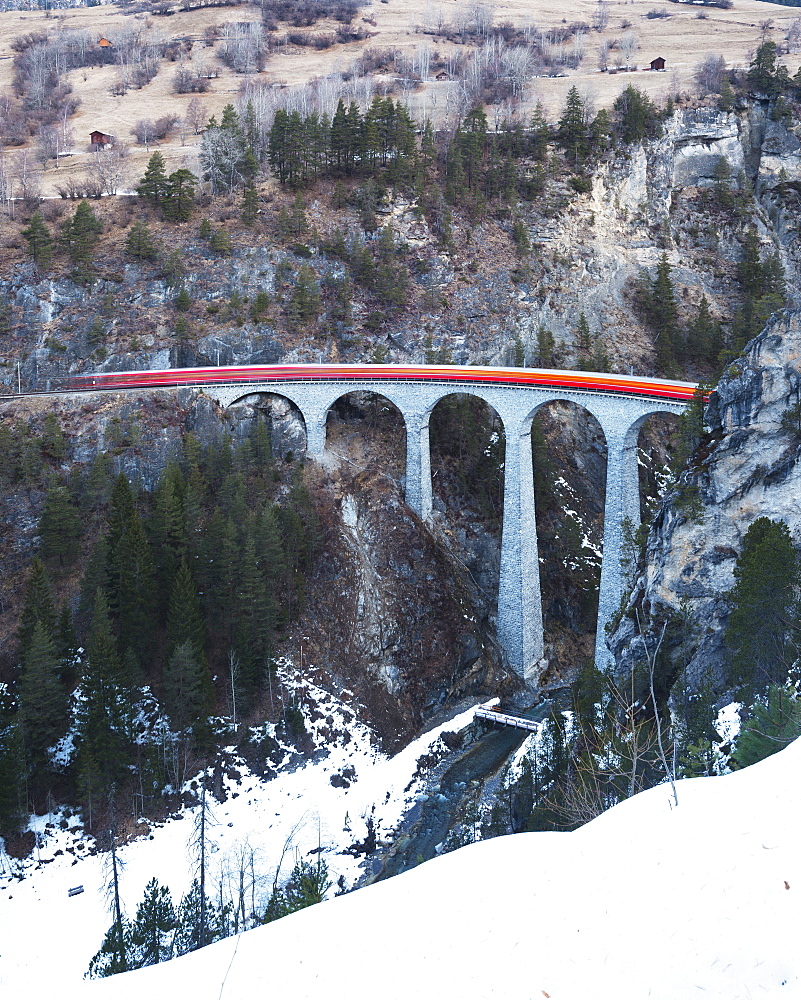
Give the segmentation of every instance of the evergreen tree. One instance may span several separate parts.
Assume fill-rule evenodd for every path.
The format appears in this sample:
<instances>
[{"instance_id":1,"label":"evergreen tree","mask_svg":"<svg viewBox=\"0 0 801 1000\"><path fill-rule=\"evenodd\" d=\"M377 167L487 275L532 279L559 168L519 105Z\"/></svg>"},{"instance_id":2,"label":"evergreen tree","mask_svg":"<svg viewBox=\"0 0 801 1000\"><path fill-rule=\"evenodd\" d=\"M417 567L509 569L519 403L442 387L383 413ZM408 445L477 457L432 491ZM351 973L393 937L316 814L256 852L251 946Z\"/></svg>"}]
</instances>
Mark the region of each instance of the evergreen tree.
<instances>
[{"instance_id":1,"label":"evergreen tree","mask_svg":"<svg viewBox=\"0 0 801 1000\"><path fill-rule=\"evenodd\" d=\"M790 684L783 686L771 684L765 697L758 700L752 705L749 718L742 724L731 759L739 767L746 767L782 750L801 735L801 703L794 685Z\"/></svg>"},{"instance_id":2,"label":"evergreen tree","mask_svg":"<svg viewBox=\"0 0 801 1000\"><path fill-rule=\"evenodd\" d=\"M619 140L624 143L633 143L658 136L662 132L658 112L648 95L630 84L615 101L613 105L613 114L615 131Z\"/></svg>"},{"instance_id":3,"label":"evergreen tree","mask_svg":"<svg viewBox=\"0 0 801 1000\"><path fill-rule=\"evenodd\" d=\"M158 255L156 244L147 225L143 221L139 220L134 223L129 232L125 245L126 253L131 257L135 259L151 261L155 260Z\"/></svg>"},{"instance_id":4,"label":"evergreen tree","mask_svg":"<svg viewBox=\"0 0 801 1000\"><path fill-rule=\"evenodd\" d=\"M765 41L757 49L747 74L747 80L751 90L771 96L775 96L781 88L781 84L777 71L777 44L772 41Z\"/></svg>"},{"instance_id":5,"label":"evergreen tree","mask_svg":"<svg viewBox=\"0 0 801 1000\"><path fill-rule=\"evenodd\" d=\"M91 960L86 976L90 979L104 978L128 971L133 967L128 963L127 955L131 945L131 926L124 917L121 922L115 921L106 933L101 948Z\"/></svg>"},{"instance_id":6,"label":"evergreen tree","mask_svg":"<svg viewBox=\"0 0 801 1000\"><path fill-rule=\"evenodd\" d=\"M723 345L723 338L720 324L712 319L707 298L703 295L697 315L687 332L687 354L690 359L711 365L715 364Z\"/></svg>"},{"instance_id":7,"label":"evergreen tree","mask_svg":"<svg viewBox=\"0 0 801 1000\"><path fill-rule=\"evenodd\" d=\"M83 527L80 516L73 504L67 489L61 486L54 486L48 491L37 531L41 540L41 553L43 558L57 560L59 567L70 565L75 561L79 553Z\"/></svg>"},{"instance_id":8,"label":"evergreen tree","mask_svg":"<svg viewBox=\"0 0 801 1000\"><path fill-rule=\"evenodd\" d=\"M559 121L557 135L559 143L564 149L566 154L577 168L583 163L589 151L588 131L585 120L585 107L576 86L572 86L568 92L565 107Z\"/></svg>"},{"instance_id":9,"label":"evergreen tree","mask_svg":"<svg viewBox=\"0 0 801 1000\"><path fill-rule=\"evenodd\" d=\"M73 265L72 278L79 284L88 284L94 275L94 255L102 225L87 201L83 200L79 203L72 218L66 220L62 227L62 244Z\"/></svg>"},{"instance_id":10,"label":"evergreen tree","mask_svg":"<svg viewBox=\"0 0 801 1000\"><path fill-rule=\"evenodd\" d=\"M250 227L254 225L258 216L259 206L258 195L254 186L250 185L244 191L241 205L240 216L244 225Z\"/></svg>"},{"instance_id":11,"label":"evergreen tree","mask_svg":"<svg viewBox=\"0 0 801 1000\"><path fill-rule=\"evenodd\" d=\"M308 265L302 265L299 270L297 278L291 297L287 306L287 313L290 323L294 326L303 326L316 319L322 308L319 292L316 272Z\"/></svg>"},{"instance_id":12,"label":"evergreen tree","mask_svg":"<svg viewBox=\"0 0 801 1000\"><path fill-rule=\"evenodd\" d=\"M25 770L24 744L19 720L13 711L10 696L0 689L0 836L7 837L12 836L19 832L27 815L24 780Z\"/></svg>"},{"instance_id":13,"label":"evergreen tree","mask_svg":"<svg viewBox=\"0 0 801 1000\"><path fill-rule=\"evenodd\" d=\"M760 252L760 241L755 227L749 226L744 235L740 259L737 265L737 277L743 296L753 299L759 298L765 292L763 271Z\"/></svg>"},{"instance_id":14,"label":"evergreen tree","mask_svg":"<svg viewBox=\"0 0 801 1000\"><path fill-rule=\"evenodd\" d=\"M137 194L154 205L160 205L167 194L168 184L164 159L161 153L157 151L151 155L145 172L136 189Z\"/></svg>"},{"instance_id":15,"label":"evergreen tree","mask_svg":"<svg viewBox=\"0 0 801 1000\"><path fill-rule=\"evenodd\" d=\"M47 751L66 733L68 722L68 707L66 694L58 677L59 663L55 643L41 622L37 622L31 641L26 653L19 681L19 715L28 768L36 783L48 769L49 761Z\"/></svg>"},{"instance_id":16,"label":"evergreen tree","mask_svg":"<svg viewBox=\"0 0 801 1000\"><path fill-rule=\"evenodd\" d=\"M269 669L273 630L275 621L274 605L256 555L255 536L251 528L244 541L242 556L237 576L236 587L234 630L234 645L239 658L241 679L247 695L251 696L261 687Z\"/></svg>"},{"instance_id":17,"label":"evergreen tree","mask_svg":"<svg viewBox=\"0 0 801 1000\"><path fill-rule=\"evenodd\" d=\"M226 917L201 890L200 882L195 878L189 891L182 900L179 908L177 920L178 924L174 937L174 955L186 954L213 942L223 936L223 924Z\"/></svg>"},{"instance_id":18,"label":"evergreen tree","mask_svg":"<svg viewBox=\"0 0 801 1000\"><path fill-rule=\"evenodd\" d=\"M28 252L35 265L46 268L52 260L53 242L48 228L40 212L36 211L32 216L28 226L21 231L28 244Z\"/></svg>"},{"instance_id":19,"label":"evergreen tree","mask_svg":"<svg viewBox=\"0 0 801 1000\"><path fill-rule=\"evenodd\" d=\"M186 641L176 647L164 669L164 683L163 692L166 709L174 725L181 731L204 720L211 709L212 695L211 680L204 659L199 656L192 642Z\"/></svg>"},{"instance_id":20,"label":"evergreen tree","mask_svg":"<svg viewBox=\"0 0 801 1000\"><path fill-rule=\"evenodd\" d=\"M589 325L585 314L582 310L576 328L577 346L580 357L587 358L591 351L592 343Z\"/></svg>"},{"instance_id":21,"label":"evergreen tree","mask_svg":"<svg viewBox=\"0 0 801 1000\"><path fill-rule=\"evenodd\" d=\"M726 631L726 644L732 652L732 678L738 683L761 686L783 681L794 654L789 642L790 631L793 623L799 574L798 561L787 524L760 517L748 529L734 571L736 583L729 596L732 608Z\"/></svg>"},{"instance_id":22,"label":"evergreen tree","mask_svg":"<svg viewBox=\"0 0 801 1000\"><path fill-rule=\"evenodd\" d=\"M556 362L556 353L555 342L553 334L548 328L541 324L538 328L536 335L537 350L536 363L536 367L553 367Z\"/></svg>"},{"instance_id":23,"label":"evergreen tree","mask_svg":"<svg viewBox=\"0 0 801 1000\"><path fill-rule=\"evenodd\" d=\"M155 642L154 628L157 594L155 569L150 547L138 512L134 508L126 521L124 532L115 538L114 544L109 553L111 586L114 594L113 606L117 617L119 646L122 651L130 651L139 659L146 662L153 654Z\"/></svg>"},{"instance_id":24,"label":"evergreen tree","mask_svg":"<svg viewBox=\"0 0 801 1000\"><path fill-rule=\"evenodd\" d=\"M164 217L173 222L185 222L189 220L194 209L195 193L197 178L188 168L182 168L169 175L163 201Z\"/></svg>"},{"instance_id":25,"label":"evergreen tree","mask_svg":"<svg viewBox=\"0 0 801 1000\"><path fill-rule=\"evenodd\" d=\"M45 416L42 435L40 441L42 451L47 457L60 462L66 455L67 449L66 439L57 417L55 413L51 412Z\"/></svg>"},{"instance_id":26,"label":"evergreen tree","mask_svg":"<svg viewBox=\"0 0 801 1000\"><path fill-rule=\"evenodd\" d=\"M167 623L167 636L170 655L182 644L189 642L198 661L202 661L205 654L205 627L201 605L197 593L197 589L186 561L182 559L177 571L170 595Z\"/></svg>"},{"instance_id":27,"label":"evergreen tree","mask_svg":"<svg viewBox=\"0 0 801 1000\"><path fill-rule=\"evenodd\" d=\"M83 697L77 713L77 766L79 783L83 794L91 806L123 779L127 761L127 725L126 700L121 680L121 668L116 641L112 632L106 595L98 589L93 607L92 626L81 688Z\"/></svg>"},{"instance_id":28,"label":"evergreen tree","mask_svg":"<svg viewBox=\"0 0 801 1000\"><path fill-rule=\"evenodd\" d=\"M56 628L56 616L49 579L44 564L37 556L32 562L30 575L27 586L25 600L19 624L18 637L21 657L23 658L31 642L36 625L41 623L46 634L53 639Z\"/></svg>"},{"instance_id":29,"label":"evergreen tree","mask_svg":"<svg viewBox=\"0 0 801 1000\"><path fill-rule=\"evenodd\" d=\"M232 245L230 237L226 229L221 227L212 234L210 241L210 248L221 256L230 256L232 252Z\"/></svg>"},{"instance_id":30,"label":"evergreen tree","mask_svg":"<svg viewBox=\"0 0 801 1000\"><path fill-rule=\"evenodd\" d=\"M648 305L648 318L656 340L657 362L661 372L670 373L674 363L674 349L678 331L678 314L673 283L671 277L671 266L665 252L660 257L655 277L651 283Z\"/></svg>"},{"instance_id":31,"label":"evergreen tree","mask_svg":"<svg viewBox=\"0 0 801 1000\"><path fill-rule=\"evenodd\" d=\"M135 920L130 929L130 940L131 944L129 962L130 968L141 968L169 960L172 956L172 933L178 924L169 890L166 886L160 886L156 878L152 878L146 887L143 900L139 903Z\"/></svg>"}]
</instances>

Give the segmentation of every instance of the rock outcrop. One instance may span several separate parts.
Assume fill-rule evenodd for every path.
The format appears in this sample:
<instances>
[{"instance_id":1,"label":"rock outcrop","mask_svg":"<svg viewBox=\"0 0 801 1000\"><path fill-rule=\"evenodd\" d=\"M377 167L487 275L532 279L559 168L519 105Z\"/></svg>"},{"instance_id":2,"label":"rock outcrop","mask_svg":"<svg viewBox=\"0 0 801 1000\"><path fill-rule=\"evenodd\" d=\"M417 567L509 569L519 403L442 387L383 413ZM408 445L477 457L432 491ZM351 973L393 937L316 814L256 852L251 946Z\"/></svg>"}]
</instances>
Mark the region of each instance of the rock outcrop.
<instances>
[{"instance_id":1,"label":"rock outcrop","mask_svg":"<svg viewBox=\"0 0 801 1000\"><path fill-rule=\"evenodd\" d=\"M734 584L733 572L746 530L760 516L786 522L797 545L801 546L801 435L782 427L782 417L801 397L801 311L779 313L724 374L705 411L706 435L681 483L684 488L697 486L699 505L689 512L676 491L665 500L652 524L645 553L645 569L633 590L628 609L610 640L620 674L628 674L643 657L642 641L633 615L636 607L658 623L675 614L683 624L670 652L674 669L683 671L691 691L711 682L716 695L723 695L728 685L723 637L730 610L727 594Z\"/></svg>"}]
</instances>

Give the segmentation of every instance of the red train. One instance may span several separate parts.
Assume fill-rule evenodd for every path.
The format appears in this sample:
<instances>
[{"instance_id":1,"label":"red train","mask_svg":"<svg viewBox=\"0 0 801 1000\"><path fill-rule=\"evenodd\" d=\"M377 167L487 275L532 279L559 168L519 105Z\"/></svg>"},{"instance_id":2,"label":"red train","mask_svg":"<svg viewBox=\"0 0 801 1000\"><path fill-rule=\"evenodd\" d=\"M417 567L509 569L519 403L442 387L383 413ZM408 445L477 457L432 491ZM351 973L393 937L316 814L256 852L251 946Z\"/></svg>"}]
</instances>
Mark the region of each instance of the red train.
<instances>
[{"instance_id":1,"label":"red train","mask_svg":"<svg viewBox=\"0 0 801 1000\"><path fill-rule=\"evenodd\" d=\"M496 385L560 388L570 390L621 394L689 401L696 390L695 383L600 373L534 369L415 365L361 364L340 365L330 364L296 364L292 365L224 367L98 373L70 377L64 387L69 391L85 391L182 386L198 386L223 383L318 382L337 381L360 382L398 382L415 381L445 383L488 383Z\"/></svg>"}]
</instances>

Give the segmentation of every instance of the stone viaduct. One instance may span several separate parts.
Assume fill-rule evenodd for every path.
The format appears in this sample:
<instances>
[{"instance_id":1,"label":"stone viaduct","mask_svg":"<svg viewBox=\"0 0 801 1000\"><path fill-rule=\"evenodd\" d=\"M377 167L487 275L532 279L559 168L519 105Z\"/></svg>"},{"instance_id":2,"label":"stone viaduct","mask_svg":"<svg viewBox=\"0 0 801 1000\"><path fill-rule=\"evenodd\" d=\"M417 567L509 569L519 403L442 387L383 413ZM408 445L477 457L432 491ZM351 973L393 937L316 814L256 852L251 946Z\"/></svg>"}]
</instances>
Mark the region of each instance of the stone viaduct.
<instances>
[{"instance_id":1,"label":"stone viaduct","mask_svg":"<svg viewBox=\"0 0 801 1000\"><path fill-rule=\"evenodd\" d=\"M579 405L596 418L605 436L608 454L602 562L596 642L596 664L603 670L612 662L605 640L605 626L619 608L623 586L621 567L622 523L628 517L635 527L640 524L640 498L638 474L638 434L645 420L654 413L681 413L687 404L677 400L557 388L545 388L485 383L416 381L408 378L376 381L343 379L319 382L269 380L262 383L206 385L203 390L225 407L251 394L268 393L280 395L295 405L305 421L308 456L314 459L325 451L327 415L338 398L353 392L372 392L395 405L404 419L407 437L405 491L407 503L426 522L432 514L432 487L429 444L429 418L439 400L457 393L477 396L494 408L504 425L506 445L503 517L497 623L497 634L510 666L528 683L535 682L543 652L543 626L530 433L535 412L544 404L558 400Z\"/></svg>"}]
</instances>

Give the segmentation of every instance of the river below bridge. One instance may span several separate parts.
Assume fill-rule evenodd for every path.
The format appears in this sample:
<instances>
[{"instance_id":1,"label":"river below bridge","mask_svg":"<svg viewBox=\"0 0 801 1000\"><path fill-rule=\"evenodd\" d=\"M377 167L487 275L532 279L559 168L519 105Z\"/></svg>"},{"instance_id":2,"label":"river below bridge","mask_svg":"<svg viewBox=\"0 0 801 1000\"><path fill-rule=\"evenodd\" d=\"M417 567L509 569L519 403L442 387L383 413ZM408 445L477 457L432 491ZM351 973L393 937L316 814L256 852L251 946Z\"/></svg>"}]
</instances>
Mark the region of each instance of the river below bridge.
<instances>
[{"instance_id":1,"label":"river below bridge","mask_svg":"<svg viewBox=\"0 0 801 1000\"><path fill-rule=\"evenodd\" d=\"M388 850L378 869L369 881L379 881L401 873L438 855L455 822L461 806L474 781L485 782L495 776L530 734L525 731L504 727L487 733L466 750L459 752L442 774L437 788L432 788L425 799L417 803L406 815L401 830L392 846ZM545 719L554 707L553 701L547 700L520 713L523 717L537 721Z\"/></svg>"}]
</instances>

